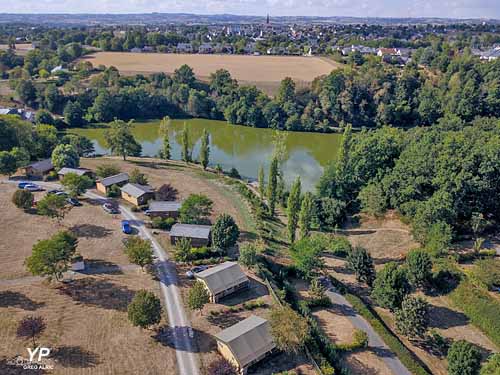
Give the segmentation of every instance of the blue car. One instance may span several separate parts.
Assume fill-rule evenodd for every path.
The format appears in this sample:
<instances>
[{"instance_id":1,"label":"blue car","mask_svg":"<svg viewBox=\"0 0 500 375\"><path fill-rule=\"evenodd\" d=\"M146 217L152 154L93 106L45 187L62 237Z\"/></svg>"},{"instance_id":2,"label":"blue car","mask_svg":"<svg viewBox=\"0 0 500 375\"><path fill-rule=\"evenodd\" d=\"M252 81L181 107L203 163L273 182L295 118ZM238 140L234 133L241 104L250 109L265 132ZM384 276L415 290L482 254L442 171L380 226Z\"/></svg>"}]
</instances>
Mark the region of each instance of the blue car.
<instances>
[{"instance_id":1,"label":"blue car","mask_svg":"<svg viewBox=\"0 0 500 375\"><path fill-rule=\"evenodd\" d=\"M26 185L30 185L32 183L28 182L19 182L18 184L18 188L20 189L24 189Z\"/></svg>"},{"instance_id":2,"label":"blue car","mask_svg":"<svg viewBox=\"0 0 500 375\"><path fill-rule=\"evenodd\" d=\"M122 228L122 232L126 234L130 234L132 233L132 229L130 225L129 221L125 220L123 220L121 224Z\"/></svg>"}]
</instances>

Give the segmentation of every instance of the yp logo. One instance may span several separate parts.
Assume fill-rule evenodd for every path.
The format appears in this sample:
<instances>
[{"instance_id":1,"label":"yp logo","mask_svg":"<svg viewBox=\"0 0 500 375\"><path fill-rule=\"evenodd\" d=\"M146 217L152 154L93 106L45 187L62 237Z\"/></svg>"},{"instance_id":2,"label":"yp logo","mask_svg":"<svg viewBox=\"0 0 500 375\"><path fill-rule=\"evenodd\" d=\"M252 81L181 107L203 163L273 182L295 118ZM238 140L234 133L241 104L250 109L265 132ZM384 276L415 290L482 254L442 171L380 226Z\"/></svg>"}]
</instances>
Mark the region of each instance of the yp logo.
<instances>
[{"instance_id":1,"label":"yp logo","mask_svg":"<svg viewBox=\"0 0 500 375\"><path fill-rule=\"evenodd\" d=\"M41 362L44 357L48 357L50 354L50 349L48 348L42 347L38 347L33 350L32 348L27 348L27 350L29 354L29 360L30 362L34 362L35 357L38 354L37 362Z\"/></svg>"}]
</instances>

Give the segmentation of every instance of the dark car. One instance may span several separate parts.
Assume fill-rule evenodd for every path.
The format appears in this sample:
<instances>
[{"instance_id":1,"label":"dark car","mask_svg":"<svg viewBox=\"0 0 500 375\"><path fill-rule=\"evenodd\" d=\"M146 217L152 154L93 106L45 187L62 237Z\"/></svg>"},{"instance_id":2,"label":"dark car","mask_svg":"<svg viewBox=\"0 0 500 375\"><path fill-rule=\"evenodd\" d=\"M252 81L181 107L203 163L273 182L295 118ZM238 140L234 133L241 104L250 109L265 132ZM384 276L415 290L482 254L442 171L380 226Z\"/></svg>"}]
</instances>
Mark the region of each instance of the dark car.
<instances>
[{"instance_id":1,"label":"dark car","mask_svg":"<svg viewBox=\"0 0 500 375\"><path fill-rule=\"evenodd\" d=\"M77 199L73 198L72 199L71 197L66 200L70 205L77 207L78 206L82 206L82 205Z\"/></svg>"},{"instance_id":2,"label":"dark car","mask_svg":"<svg viewBox=\"0 0 500 375\"><path fill-rule=\"evenodd\" d=\"M63 192L62 190L56 189L52 189L54 190L49 190L47 193L47 195L57 195Z\"/></svg>"},{"instance_id":3,"label":"dark car","mask_svg":"<svg viewBox=\"0 0 500 375\"><path fill-rule=\"evenodd\" d=\"M18 188L21 189L25 189L23 188L27 185L29 185L32 183L28 182L19 182L18 184Z\"/></svg>"},{"instance_id":4,"label":"dark car","mask_svg":"<svg viewBox=\"0 0 500 375\"><path fill-rule=\"evenodd\" d=\"M207 267L209 266L201 265L200 266L196 266L192 268L188 271L186 272L186 276L191 279L195 278L195 274L203 271L209 268Z\"/></svg>"},{"instance_id":5,"label":"dark car","mask_svg":"<svg viewBox=\"0 0 500 375\"><path fill-rule=\"evenodd\" d=\"M107 212L111 214L118 214L120 212L113 204L109 203L106 203L102 205L103 209Z\"/></svg>"}]
</instances>

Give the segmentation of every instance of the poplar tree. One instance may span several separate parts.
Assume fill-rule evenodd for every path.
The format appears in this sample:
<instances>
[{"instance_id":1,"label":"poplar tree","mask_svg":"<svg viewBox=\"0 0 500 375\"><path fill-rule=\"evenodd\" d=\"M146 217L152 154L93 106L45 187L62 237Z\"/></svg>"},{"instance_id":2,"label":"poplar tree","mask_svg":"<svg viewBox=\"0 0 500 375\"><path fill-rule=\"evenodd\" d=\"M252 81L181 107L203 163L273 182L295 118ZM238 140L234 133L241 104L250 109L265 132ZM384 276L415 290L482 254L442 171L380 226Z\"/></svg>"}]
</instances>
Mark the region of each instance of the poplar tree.
<instances>
[{"instance_id":1,"label":"poplar tree","mask_svg":"<svg viewBox=\"0 0 500 375\"><path fill-rule=\"evenodd\" d=\"M169 139L169 129L171 122L170 118L169 116L165 116L162 120L160 124L159 133L162 138L163 138L163 144L160 153L161 158L167 160L171 158L171 151Z\"/></svg>"},{"instance_id":2,"label":"poplar tree","mask_svg":"<svg viewBox=\"0 0 500 375\"><path fill-rule=\"evenodd\" d=\"M298 176L292 187L288 198L288 202L287 206L288 210L288 230L289 238L290 242L294 242L295 240L299 216L299 212L301 204L301 199L300 201L301 193L301 180Z\"/></svg>"},{"instance_id":3,"label":"poplar tree","mask_svg":"<svg viewBox=\"0 0 500 375\"><path fill-rule=\"evenodd\" d=\"M273 158L271 162L269 174L269 179L267 189L267 195L269 207L269 213L272 217L275 212L275 208L278 196L277 195L277 190L279 162L277 158Z\"/></svg>"},{"instance_id":4,"label":"poplar tree","mask_svg":"<svg viewBox=\"0 0 500 375\"><path fill-rule=\"evenodd\" d=\"M261 200L262 199L264 199L265 195L265 182L264 167L261 165L259 169L258 176L258 187Z\"/></svg>"},{"instance_id":5,"label":"poplar tree","mask_svg":"<svg viewBox=\"0 0 500 375\"><path fill-rule=\"evenodd\" d=\"M298 222L299 232L299 238L303 238L309 235L311 227L313 212L313 203L312 194L308 192L305 194L303 199L302 199Z\"/></svg>"},{"instance_id":6,"label":"poplar tree","mask_svg":"<svg viewBox=\"0 0 500 375\"><path fill-rule=\"evenodd\" d=\"M206 169L209 163L210 146L209 144L210 140L210 136L207 130L205 128L203 131L201 147L200 152L200 161L203 167L203 169Z\"/></svg>"},{"instance_id":7,"label":"poplar tree","mask_svg":"<svg viewBox=\"0 0 500 375\"><path fill-rule=\"evenodd\" d=\"M181 141L182 145L182 160L186 162L187 163L191 162L191 152L189 148L189 131L186 125L184 128L182 132L182 137Z\"/></svg>"}]
</instances>

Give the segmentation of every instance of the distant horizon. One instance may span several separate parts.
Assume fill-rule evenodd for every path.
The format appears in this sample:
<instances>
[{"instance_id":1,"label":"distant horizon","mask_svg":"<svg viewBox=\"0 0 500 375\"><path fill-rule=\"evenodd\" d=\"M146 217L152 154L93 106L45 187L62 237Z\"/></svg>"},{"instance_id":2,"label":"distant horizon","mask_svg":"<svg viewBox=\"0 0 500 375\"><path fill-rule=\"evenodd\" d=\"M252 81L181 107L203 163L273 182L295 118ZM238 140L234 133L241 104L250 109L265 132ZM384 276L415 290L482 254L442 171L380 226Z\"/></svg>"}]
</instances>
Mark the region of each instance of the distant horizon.
<instances>
[{"instance_id":1,"label":"distant horizon","mask_svg":"<svg viewBox=\"0 0 500 375\"><path fill-rule=\"evenodd\" d=\"M89 0L84 1L76 0L25 0L21 1L13 1L3 6L3 14L32 14L36 15L51 14L90 15L124 15L157 13L162 14L184 14L210 16L217 15L225 15L263 17L268 13L275 17L342 17L365 18L428 18L451 19L500 19L500 5L497 0L344 0L207 0L202 2L193 0Z\"/></svg>"},{"instance_id":2,"label":"distant horizon","mask_svg":"<svg viewBox=\"0 0 500 375\"><path fill-rule=\"evenodd\" d=\"M183 15L208 17L227 16L253 18L266 18L268 14L261 15L257 14L218 13L179 12L101 12L72 12L62 11L60 12L0 12L0 15L61 15L84 16L106 16L149 15ZM428 16L372 16L350 15L331 15L327 16L323 15L277 15L269 14L270 19L277 18L321 18L325 19L332 18L374 19L430 19L453 20L493 20L500 21L500 17L462 17Z\"/></svg>"}]
</instances>

